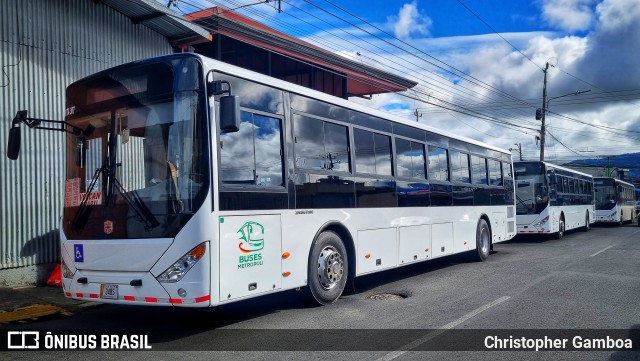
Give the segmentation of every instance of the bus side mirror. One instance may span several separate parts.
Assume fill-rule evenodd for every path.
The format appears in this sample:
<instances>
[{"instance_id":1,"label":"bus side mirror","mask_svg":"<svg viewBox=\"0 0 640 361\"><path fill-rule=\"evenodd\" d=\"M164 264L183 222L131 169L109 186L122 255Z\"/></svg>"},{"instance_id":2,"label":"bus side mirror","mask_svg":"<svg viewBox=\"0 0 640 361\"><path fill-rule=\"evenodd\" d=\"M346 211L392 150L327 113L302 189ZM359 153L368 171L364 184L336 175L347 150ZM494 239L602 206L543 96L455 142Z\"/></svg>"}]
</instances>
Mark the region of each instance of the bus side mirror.
<instances>
[{"instance_id":1,"label":"bus side mirror","mask_svg":"<svg viewBox=\"0 0 640 361\"><path fill-rule=\"evenodd\" d=\"M19 125L15 125L10 128L9 134L7 152L7 157L12 160L16 160L19 155L21 144L21 131Z\"/></svg>"},{"instance_id":2,"label":"bus side mirror","mask_svg":"<svg viewBox=\"0 0 640 361\"><path fill-rule=\"evenodd\" d=\"M220 98L220 115L219 119L220 129L222 133L230 133L239 131L240 125L240 105L239 96L230 95L221 97Z\"/></svg>"}]
</instances>

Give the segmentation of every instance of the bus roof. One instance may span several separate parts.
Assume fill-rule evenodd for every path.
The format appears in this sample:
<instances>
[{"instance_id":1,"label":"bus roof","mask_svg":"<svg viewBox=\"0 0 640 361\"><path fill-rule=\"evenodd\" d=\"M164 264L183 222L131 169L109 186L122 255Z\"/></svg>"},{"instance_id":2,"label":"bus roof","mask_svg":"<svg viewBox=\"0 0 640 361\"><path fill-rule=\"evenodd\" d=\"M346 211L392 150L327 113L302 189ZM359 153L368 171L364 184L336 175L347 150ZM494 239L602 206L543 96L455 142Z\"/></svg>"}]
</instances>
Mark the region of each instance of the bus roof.
<instances>
[{"instance_id":1,"label":"bus roof","mask_svg":"<svg viewBox=\"0 0 640 361\"><path fill-rule=\"evenodd\" d=\"M595 178L592 175L588 174L565 167L544 161L516 161L515 163L514 161L514 166L518 163L541 163L545 165L545 166L573 173L591 178Z\"/></svg>"},{"instance_id":2,"label":"bus roof","mask_svg":"<svg viewBox=\"0 0 640 361\"><path fill-rule=\"evenodd\" d=\"M594 180L614 180L615 183L621 183L635 188L635 185L631 183L615 178L611 177L594 177Z\"/></svg>"},{"instance_id":3,"label":"bus roof","mask_svg":"<svg viewBox=\"0 0 640 361\"><path fill-rule=\"evenodd\" d=\"M179 53L144 59L124 64L101 71L74 82L70 86L76 83L87 81L95 77L99 77L108 72L135 64L140 64L168 59L183 57L199 57L208 70L213 70L231 74L243 78L272 87L287 91L312 98L335 105L353 110L401 124L414 127L450 138L465 142L505 154L511 155L510 151L476 140L454 134L449 132L416 122L412 122L404 118L359 104L305 87L259 73L233 65L209 58L200 54L192 53Z\"/></svg>"},{"instance_id":4,"label":"bus roof","mask_svg":"<svg viewBox=\"0 0 640 361\"><path fill-rule=\"evenodd\" d=\"M335 105L364 113L398 123L414 127L475 145L510 155L510 151L482 142L465 137L460 136L446 131L415 122L411 122L404 118L359 104L321 92L269 76L229 64L225 63L196 54L201 57L206 64L212 69L231 74L276 88L323 101Z\"/></svg>"}]
</instances>

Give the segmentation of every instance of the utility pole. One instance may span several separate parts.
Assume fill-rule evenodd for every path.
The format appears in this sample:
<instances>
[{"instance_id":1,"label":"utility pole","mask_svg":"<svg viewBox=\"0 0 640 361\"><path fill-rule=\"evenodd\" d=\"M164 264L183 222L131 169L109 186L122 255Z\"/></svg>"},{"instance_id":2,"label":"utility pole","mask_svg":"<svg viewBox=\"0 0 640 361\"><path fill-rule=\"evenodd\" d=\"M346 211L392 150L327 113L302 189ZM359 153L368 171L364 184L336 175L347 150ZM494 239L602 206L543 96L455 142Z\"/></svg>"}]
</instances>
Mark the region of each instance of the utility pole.
<instances>
[{"instance_id":1,"label":"utility pole","mask_svg":"<svg viewBox=\"0 0 640 361\"><path fill-rule=\"evenodd\" d=\"M546 89L547 81L547 74L549 66L549 63L547 62L543 71L544 72L543 93L543 99L541 117L540 143L540 161L544 161L544 157L545 135L545 121L547 98L547 87Z\"/></svg>"}]
</instances>

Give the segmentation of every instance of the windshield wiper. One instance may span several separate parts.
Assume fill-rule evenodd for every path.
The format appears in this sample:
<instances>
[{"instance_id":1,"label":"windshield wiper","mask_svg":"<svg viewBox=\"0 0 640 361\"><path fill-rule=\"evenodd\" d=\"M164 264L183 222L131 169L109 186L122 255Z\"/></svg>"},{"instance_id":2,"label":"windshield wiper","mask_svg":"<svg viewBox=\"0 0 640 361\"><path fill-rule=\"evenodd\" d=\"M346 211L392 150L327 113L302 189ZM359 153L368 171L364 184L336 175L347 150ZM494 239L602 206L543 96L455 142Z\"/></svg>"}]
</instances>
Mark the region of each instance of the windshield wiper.
<instances>
[{"instance_id":1,"label":"windshield wiper","mask_svg":"<svg viewBox=\"0 0 640 361\"><path fill-rule=\"evenodd\" d=\"M122 186L118 179L113 174L111 178L114 187L120 194L124 200L125 200L138 216L138 220L145 224L143 228L148 231L160 225L158 221L148 208L143 201L134 190L130 192L131 197Z\"/></svg>"},{"instance_id":2,"label":"windshield wiper","mask_svg":"<svg viewBox=\"0 0 640 361\"><path fill-rule=\"evenodd\" d=\"M115 205L114 192L116 189L136 214L138 220L144 223L144 228L148 231L160 225L158 221L135 191L131 192L132 197L128 194L115 175L115 168L117 165L115 161L116 146L115 141L115 112L111 112L112 130L110 134L107 154L104 159L102 166L96 170L89 186L74 218L72 226L74 230L78 230L83 229L87 222L89 217L88 209L86 205L92 190L99 176L103 174L103 187L102 192L104 196L104 205L109 206L111 202Z\"/></svg>"},{"instance_id":3,"label":"windshield wiper","mask_svg":"<svg viewBox=\"0 0 640 361\"><path fill-rule=\"evenodd\" d=\"M91 180L90 185L85 189L87 190L81 202L72 222L72 229L76 231L83 229L87 222L90 214L86 205L89 198L91 194L91 191L94 187L97 180L100 175L104 170L105 166L101 166L103 167L97 168Z\"/></svg>"},{"instance_id":4,"label":"windshield wiper","mask_svg":"<svg viewBox=\"0 0 640 361\"><path fill-rule=\"evenodd\" d=\"M90 212L88 212L87 203L95 184L100 175L103 174L106 182L112 183L112 187L105 187L107 191L105 194L105 206L109 205L113 196L113 192L109 189L115 189L136 213L137 219L144 223L145 230L150 230L160 225L158 221L134 190L131 193L132 197L128 194L116 177L114 173L108 165L107 157L104 165L96 170L85 195L73 220L73 229L77 231L83 229L88 220Z\"/></svg>"}]
</instances>

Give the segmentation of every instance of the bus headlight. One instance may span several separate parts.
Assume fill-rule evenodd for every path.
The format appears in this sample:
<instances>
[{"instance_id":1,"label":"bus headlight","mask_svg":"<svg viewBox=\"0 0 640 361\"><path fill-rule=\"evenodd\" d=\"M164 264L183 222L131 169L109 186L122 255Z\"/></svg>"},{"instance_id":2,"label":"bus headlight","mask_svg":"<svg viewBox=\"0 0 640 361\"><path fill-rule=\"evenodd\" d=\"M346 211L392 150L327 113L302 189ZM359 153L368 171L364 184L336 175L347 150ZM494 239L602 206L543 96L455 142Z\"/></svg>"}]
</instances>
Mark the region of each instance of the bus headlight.
<instances>
[{"instance_id":1,"label":"bus headlight","mask_svg":"<svg viewBox=\"0 0 640 361\"><path fill-rule=\"evenodd\" d=\"M205 243L202 243L190 251L159 275L156 279L160 282L174 283L180 281L189 270L204 256L206 249Z\"/></svg>"},{"instance_id":2,"label":"bus headlight","mask_svg":"<svg viewBox=\"0 0 640 361\"><path fill-rule=\"evenodd\" d=\"M533 225L534 227L539 228L546 224L549 218L549 215L542 219L542 220L538 222Z\"/></svg>"},{"instance_id":3,"label":"bus headlight","mask_svg":"<svg viewBox=\"0 0 640 361\"><path fill-rule=\"evenodd\" d=\"M615 217L615 216L617 212L618 211L613 211L612 213L607 216L610 218Z\"/></svg>"},{"instance_id":4,"label":"bus headlight","mask_svg":"<svg viewBox=\"0 0 640 361\"><path fill-rule=\"evenodd\" d=\"M61 261L61 273L63 278L65 278L72 279L74 274L66 264L63 258Z\"/></svg>"}]
</instances>

